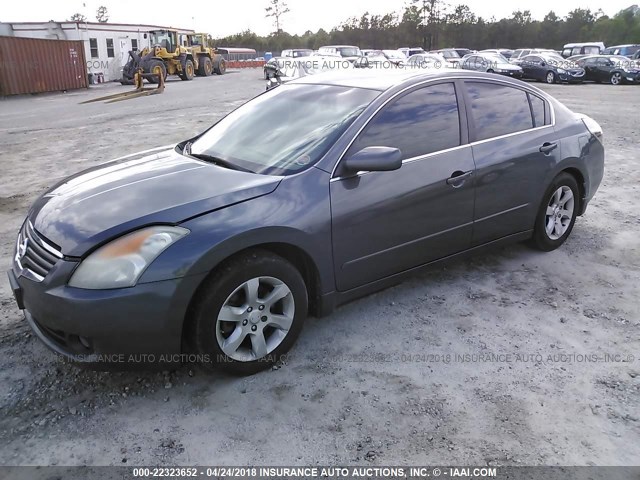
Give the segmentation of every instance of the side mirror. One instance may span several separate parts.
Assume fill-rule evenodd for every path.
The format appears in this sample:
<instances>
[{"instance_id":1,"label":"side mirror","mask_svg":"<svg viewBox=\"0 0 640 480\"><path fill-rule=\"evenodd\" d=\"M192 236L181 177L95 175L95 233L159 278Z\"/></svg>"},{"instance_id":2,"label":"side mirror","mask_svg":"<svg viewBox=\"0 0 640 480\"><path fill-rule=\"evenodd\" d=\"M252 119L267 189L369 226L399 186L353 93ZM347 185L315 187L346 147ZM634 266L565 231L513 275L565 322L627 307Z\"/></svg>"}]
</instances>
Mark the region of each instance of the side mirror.
<instances>
[{"instance_id":1,"label":"side mirror","mask_svg":"<svg viewBox=\"0 0 640 480\"><path fill-rule=\"evenodd\" d=\"M390 171L399 169L402 164L402 155L400 149L381 146L369 146L357 152L346 159L344 164L346 169L353 172L364 171Z\"/></svg>"}]
</instances>

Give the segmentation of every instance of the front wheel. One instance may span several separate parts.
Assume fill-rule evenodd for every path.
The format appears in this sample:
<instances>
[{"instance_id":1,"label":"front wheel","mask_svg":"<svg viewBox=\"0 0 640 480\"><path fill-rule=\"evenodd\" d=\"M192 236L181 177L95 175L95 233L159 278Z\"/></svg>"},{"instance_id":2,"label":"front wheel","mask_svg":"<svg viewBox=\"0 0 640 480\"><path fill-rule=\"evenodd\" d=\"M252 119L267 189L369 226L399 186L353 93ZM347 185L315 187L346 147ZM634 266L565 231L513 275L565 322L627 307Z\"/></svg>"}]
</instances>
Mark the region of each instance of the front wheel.
<instances>
[{"instance_id":1,"label":"front wheel","mask_svg":"<svg viewBox=\"0 0 640 480\"><path fill-rule=\"evenodd\" d=\"M194 325L192 342L200 356L204 358L206 366L213 366L230 373L245 375L252 374L269 367L283 359L283 355L290 349L301 331L308 309L308 299L306 285L299 271L285 259L269 252L257 250L233 259L217 271L203 287L194 307Z\"/></svg>"},{"instance_id":2,"label":"front wheel","mask_svg":"<svg viewBox=\"0 0 640 480\"><path fill-rule=\"evenodd\" d=\"M610 83L613 85L620 85L622 82L622 75L619 73L621 72L616 72L612 74L610 78Z\"/></svg>"},{"instance_id":3,"label":"front wheel","mask_svg":"<svg viewBox=\"0 0 640 480\"><path fill-rule=\"evenodd\" d=\"M548 72L547 73L545 79L547 84L552 84L556 83L556 76L554 72L550 71Z\"/></svg>"},{"instance_id":4,"label":"front wheel","mask_svg":"<svg viewBox=\"0 0 640 480\"><path fill-rule=\"evenodd\" d=\"M182 71L179 76L184 81L189 81L193 79L194 77L195 71L193 62L190 60L186 60Z\"/></svg>"},{"instance_id":5,"label":"front wheel","mask_svg":"<svg viewBox=\"0 0 640 480\"><path fill-rule=\"evenodd\" d=\"M546 192L538 212L531 242L534 247L543 251L551 251L561 246L566 240L572 231L577 215L579 203L579 190L577 182L573 176L567 173L561 173L552 182Z\"/></svg>"}]
</instances>

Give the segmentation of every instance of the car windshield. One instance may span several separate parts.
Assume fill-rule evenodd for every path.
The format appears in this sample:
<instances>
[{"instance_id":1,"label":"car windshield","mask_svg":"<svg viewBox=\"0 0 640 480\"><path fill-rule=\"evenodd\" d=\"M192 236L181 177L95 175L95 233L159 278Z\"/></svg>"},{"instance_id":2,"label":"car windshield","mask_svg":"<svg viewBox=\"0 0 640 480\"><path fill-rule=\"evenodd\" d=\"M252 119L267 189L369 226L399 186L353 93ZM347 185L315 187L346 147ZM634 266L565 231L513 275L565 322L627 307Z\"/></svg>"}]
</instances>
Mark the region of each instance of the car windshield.
<instances>
[{"instance_id":1,"label":"car windshield","mask_svg":"<svg viewBox=\"0 0 640 480\"><path fill-rule=\"evenodd\" d=\"M347 57L360 56L362 55L359 48L355 47L340 47L339 46L338 51L342 57Z\"/></svg>"},{"instance_id":2,"label":"car windshield","mask_svg":"<svg viewBox=\"0 0 640 480\"><path fill-rule=\"evenodd\" d=\"M447 51L443 51L439 52L443 57L447 59L454 58L460 58L460 55L454 50L445 50Z\"/></svg>"},{"instance_id":3,"label":"car windshield","mask_svg":"<svg viewBox=\"0 0 640 480\"><path fill-rule=\"evenodd\" d=\"M405 59L406 57L402 52L394 50L383 50L384 55L388 58L391 59Z\"/></svg>"},{"instance_id":4,"label":"car windshield","mask_svg":"<svg viewBox=\"0 0 640 480\"><path fill-rule=\"evenodd\" d=\"M502 55L499 53L487 53L483 55L483 59L484 58L491 62L502 63L509 63L507 59Z\"/></svg>"},{"instance_id":5,"label":"car windshield","mask_svg":"<svg viewBox=\"0 0 640 480\"><path fill-rule=\"evenodd\" d=\"M256 173L272 175L290 175L315 164L352 122L380 92L374 90L328 85L300 85L292 84L277 87L246 103L222 119L192 144L191 154L213 157Z\"/></svg>"},{"instance_id":6,"label":"car windshield","mask_svg":"<svg viewBox=\"0 0 640 480\"><path fill-rule=\"evenodd\" d=\"M293 50L293 56L294 58L311 56L311 55L313 51L311 50Z\"/></svg>"}]
</instances>

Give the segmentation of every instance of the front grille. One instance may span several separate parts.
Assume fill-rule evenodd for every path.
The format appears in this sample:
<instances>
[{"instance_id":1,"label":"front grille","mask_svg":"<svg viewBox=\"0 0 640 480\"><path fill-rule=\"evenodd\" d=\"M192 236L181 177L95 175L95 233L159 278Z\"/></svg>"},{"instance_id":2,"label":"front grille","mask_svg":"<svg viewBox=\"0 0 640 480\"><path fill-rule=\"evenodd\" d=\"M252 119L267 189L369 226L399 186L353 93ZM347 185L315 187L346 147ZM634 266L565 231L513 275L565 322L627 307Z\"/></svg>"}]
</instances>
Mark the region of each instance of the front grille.
<instances>
[{"instance_id":1,"label":"front grille","mask_svg":"<svg viewBox=\"0 0 640 480\"><path fill-rule=\"evenodd\" d=\"M35 280L42 281L57 262L63 256L59 249L38 234L29 220L27 220L24 225L18 237L16 261L21 268L32 274Z\"/></svg>"}]
</instances>

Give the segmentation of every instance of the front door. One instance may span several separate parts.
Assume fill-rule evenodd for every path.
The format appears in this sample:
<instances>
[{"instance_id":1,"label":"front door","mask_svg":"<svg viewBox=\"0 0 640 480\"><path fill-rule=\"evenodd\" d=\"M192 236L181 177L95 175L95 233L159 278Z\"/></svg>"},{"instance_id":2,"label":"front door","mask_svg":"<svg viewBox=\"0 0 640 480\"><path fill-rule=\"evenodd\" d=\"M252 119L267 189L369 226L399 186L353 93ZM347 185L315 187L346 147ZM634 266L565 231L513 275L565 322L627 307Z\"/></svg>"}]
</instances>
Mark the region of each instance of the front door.
<instances>
[{"instance_id":1,"label":"front door","mask_svg":"<svg viewBox=\"0 0 640 480\"><path fill-rule=\"evenodd\" d=\"M473 215L474 181L474 164L470 145L466 145L466 121L461 121L454 83L447 82L416 88L394 99L376 115L360 134L346 153L344 159L368 146L385 146L401 149L404 162L399 170L387 172L360 172L356 174L341 171L339 164L330 186L331 199L334 265L338 290L343 291L377 280L468 248L471 240Z\"/></svg>"}]
</instances>

